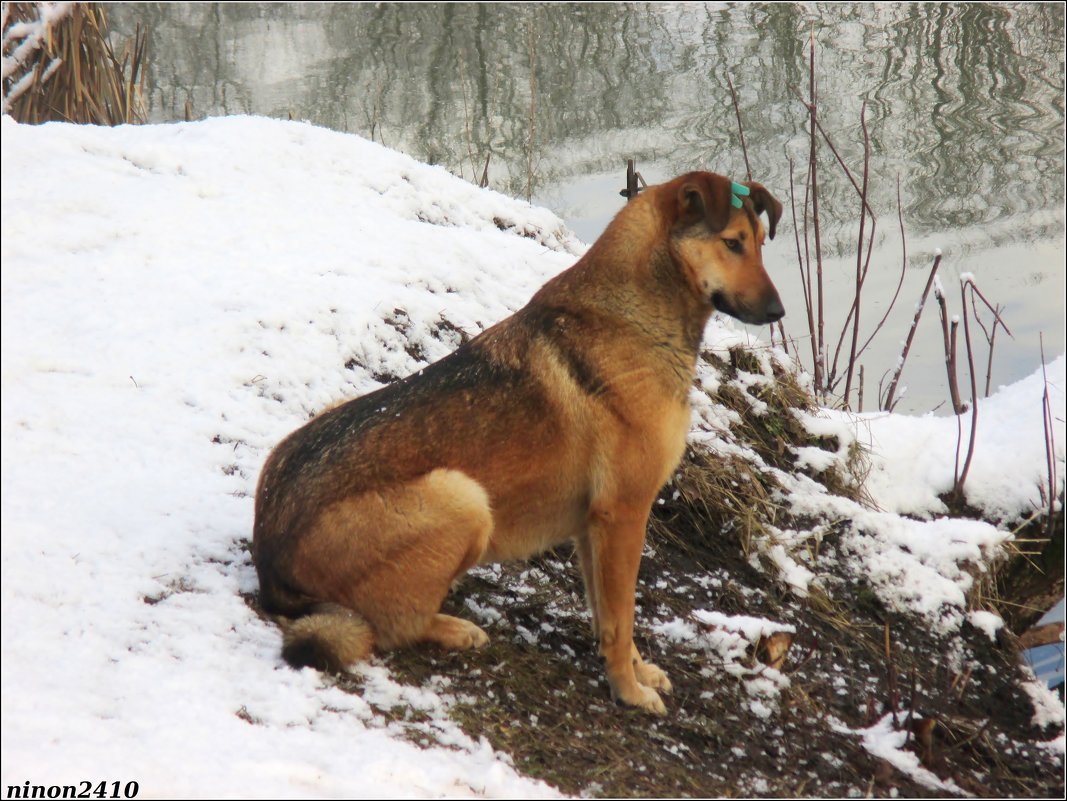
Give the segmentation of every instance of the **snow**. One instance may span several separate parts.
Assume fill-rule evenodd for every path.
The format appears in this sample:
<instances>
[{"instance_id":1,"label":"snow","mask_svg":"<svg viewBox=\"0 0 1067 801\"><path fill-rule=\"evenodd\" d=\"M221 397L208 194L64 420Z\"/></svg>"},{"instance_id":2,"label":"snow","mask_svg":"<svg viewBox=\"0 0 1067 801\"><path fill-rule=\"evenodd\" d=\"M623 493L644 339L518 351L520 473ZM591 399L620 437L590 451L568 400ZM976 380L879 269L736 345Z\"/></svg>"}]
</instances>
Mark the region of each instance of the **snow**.
<instances>
[{"instance_id":1,"label":"snow","mask_svg":"<svg viewBox=\"0 0 1067 801\"><path fill-rule=\"evenodd\" d=\"M892 714L887 714L871 727L854 732L860 735L865 749L874 756L885 760L898 770L910 776L918 782L931 789L946 791L965 796L972 796L950 779L942 780L921 765L918 755L904 748L908 738L908 733L895 728Z\"/></svg>"},{"instance_id":2,"label":"snow","mask_svg":"<svg viewBox=\"0 0 1067 801\"><path fill-rule=\"evenodd\" d=\"M750 665L753 650L761 640L777 633L795 633L795 627L762 618L740 615L727 615L711 610L694 610L691 619L674 618L657 624L653 627L657 634L678 646L693 649L700 654L699 661L706 662L700 674L709 679L712 687L722 672L740 679L749 695L749 712L761 719L770 719L777 707L777 698L781 691L790 685L788 677L777 669L761 664Z\"/></svg>"},{"instance_id":3,"label":"snow","mask_svg":"<svg viewBox=\"0 0 1067 801\"><path fill-rule=\"evenodd\" d=\"M447 719L444 702L415 697L372 671L373 693L360 699L332 686L317 673L282 666L279 629L258 618L240 597L257 586L243 544L249 538L255 478L269 449L313 410L379 385L374 376L407 373L444 354L456 345L435 328L445 307L452 321L471 334L518 308L547 277L572 263L582 247L549 212L488 192L360 139L293 123L239 117L186 125L115 128L19 125L3 117L2 239L3 481L3 783L76 781L89 776L137 778L144 794L237 796L552 795L547 786L520 777L485 744L473 742ZM433 716L439 737L457 748L413 746L371 706L416 705Z\"/></svg>"},{"instance_id":4,"label":"snow","mask_svg":"<svg viewBox=\"0 0 1067 801\"><path fill-rule=\"evenodd\" d=\"M280 631L245 604L257 583L246 552L257 472L273 445L315 411L420 369L521 306L546 279L572 264L585 249L551 212L474 186L359 138L298 123L243 117L171 125L107 128L63 125L23 126L2 118L2 414L3 784L68 783L94 776L137 779L144 795L245 797L552 796L551 787L517 775L504 756L466 736L447 716L454 699L444 676L421 688L402 687L378 661L364 665L364 695L349 694L315 671L290 669L280 660ZM870 449L872 509L832 495L804 474L778 476L792 512L827 522L809 531L782 530L757 547L798 594L819 581L802 556L830 524L844 528L840 547L889 604L922 615L947 632L967 620L967 590L1009 534L988 523L945 519L938 495L951 487L957 434L955 419L821 412L803 418L808 428L839 439L837 452L797 454L816 472L842 460L855 439ZM968 500L996 521L1035 509L1045 472L1040 373L980 401L978 444L967 485ZM743 665L755 639L792 628L773 621L732 618L711 611L663 625L660 634L716 658L707 676L727 671L750 690L752 715L769 718L787 678L776 670ZM722 454L742 451L722 435L737 417L694 389L693 441ZM772 352L738 326L715 319L704 337L711 351L751 345L769 374ZM1064 408L1064 356L1047 366L1053 409ZM1059 475L1064 475L1063 420L1058 415L1055 437ZM408 721L381 714L396 707L419 711ZM474 617L492 622L497 610L472 607ZM710 389L722 378L704 369L699 381ZM763 378L744 373L738 387L757 386Z\"/></svg>"},{"instance_id":5,"label":"snow","mask_svg":"<svg viewBox=\"0 0 1067 801\"><path fill-rule=\"evenodd\" d=\"M968 622L973 626L986 634L991 641L996 641L996 632L1004 626L1004 621L999 615L983 610L976 610L971 612L967 616Z\"/></svg>"},{"instance_id":6,"label":"snow","mask_svg":"<svg viewBox=\"0 0 1067 801\"><path fill-rule=\"evenodd\" d=\"M993 520L1008 521L1045 507L1040 488L1048 486L1045 438L1041 423L1044 377L1040 368L1027 378L978 401L978 422L974 456L964 489L969 503ZM860 417L859 437L871 451L871 470L865 486L875 503L885 511L927 517L947 511L938 496L951 491L957 462L957 443L962 438L959 468L963 468L971 417L969 413L959 418L932 416L912 417L890 414L868 414ZM1065 368L1067 360L1062 354L1047 365L1051 409L1062 411L1065 405ZM1060 476L1064 475L1065 443L1063 417L1059 416L1054 433L1054 454Z\"/></svg>"}]
</instances>

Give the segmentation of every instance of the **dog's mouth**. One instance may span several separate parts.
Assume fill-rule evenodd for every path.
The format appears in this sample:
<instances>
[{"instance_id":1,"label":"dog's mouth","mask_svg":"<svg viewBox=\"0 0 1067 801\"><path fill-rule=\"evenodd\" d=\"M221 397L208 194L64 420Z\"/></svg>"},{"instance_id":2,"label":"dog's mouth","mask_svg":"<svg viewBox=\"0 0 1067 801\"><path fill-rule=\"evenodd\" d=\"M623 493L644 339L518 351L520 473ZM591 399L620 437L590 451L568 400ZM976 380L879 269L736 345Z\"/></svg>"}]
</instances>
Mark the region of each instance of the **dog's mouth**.
<instances>
[{"instance_id":1,"label":"dog's mouth","mask_svg":"<svg viewBox=\"0 0 1067 801\"><path fill-rule=\"evenodd\" d=\"M734 303L724 292L716 291L711 296L711 303L716 310L729 315L747 324L758 325L770 324L780 319L786 314L780 299L775 292L773 297L768 299L755 309L747 305Z\"/></svg>"}]
</instances>

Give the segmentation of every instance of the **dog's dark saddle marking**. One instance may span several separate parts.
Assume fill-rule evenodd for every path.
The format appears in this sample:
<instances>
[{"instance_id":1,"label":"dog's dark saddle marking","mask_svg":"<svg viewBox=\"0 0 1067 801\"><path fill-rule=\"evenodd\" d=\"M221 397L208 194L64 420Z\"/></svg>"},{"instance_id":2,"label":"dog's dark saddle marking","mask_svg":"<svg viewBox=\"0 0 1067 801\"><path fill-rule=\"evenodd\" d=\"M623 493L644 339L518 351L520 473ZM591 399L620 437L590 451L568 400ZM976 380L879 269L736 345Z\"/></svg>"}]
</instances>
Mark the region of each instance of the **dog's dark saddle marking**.
<instances>
[{"instance_id":1,"label":"dog's dark saddle marking","mask_svg":"<svg viewBox=\"0 0 1067 801\"><path fill-rule=\"evenodd\" d=\"M608 390L608 386L585 357L583 344L581 340L582 319L576 313L557 307L537 307L531 320L539 336L550 344L564 364L575 383L589 396L596 397L604 395Z\"/></svg>"}]
</instances>

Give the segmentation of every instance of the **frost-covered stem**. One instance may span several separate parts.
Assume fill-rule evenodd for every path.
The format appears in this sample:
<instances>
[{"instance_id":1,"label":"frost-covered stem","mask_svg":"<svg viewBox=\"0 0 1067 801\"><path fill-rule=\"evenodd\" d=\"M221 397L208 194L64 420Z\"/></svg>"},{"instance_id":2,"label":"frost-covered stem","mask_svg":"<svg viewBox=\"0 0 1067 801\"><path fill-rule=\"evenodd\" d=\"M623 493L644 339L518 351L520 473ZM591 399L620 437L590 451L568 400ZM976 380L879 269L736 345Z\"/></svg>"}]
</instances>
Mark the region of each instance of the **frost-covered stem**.
<instances>
[{"instance_id":1,"label":"frost-covered stem","mask_svg":"<svg viewBox=\"0 0 1067 801\"><path fill-rule=\"evenodd\" d=\"M973 457L975 447L978 410L977 399L978 395L976 374L974 366L972 346L969 328L969 316L966 306L966 292L968 287L974 286L970 280L965 278L961 282L961 304L963 308L964 337L967 353L971 387L971 421L967 454L963 469L956 484L955 493L958 500L963 501L963 489Z\"/></svg>"},{"instance_id":2,"label":"frost-covered stem","mask_svg":"<svg viewBox=\"0 0 1067 801\"><path fill-rule=\"evenodd\" d=\"M895 396L901 373L910 350L924 306L935 280L942 256L939 251L935 257L927 282L915 311L914 317L899 360L888 388L882 408L886 411L893 411Z\"/></svg>"},{"instance_id":3,"label":"frost-covered stem","mask_svg":"<svg viewBox=\"0 0 1067 801\"><path fill-rule=\"evenodd\" d=\"M727 71L726 78L735 112L738 127L740 142L746 170L747 180L752 181L752 173L748 156L747 151L739 105L738 97L729 74Z\"/></svg>"},{"instance_id":4,"label":"frost-covered stem","mask_svg":"<svg viewBox=\"0 0 1067 801\"><path fill-rule=\"evenodd\" d=\"M867 198L869 175L869 136L865 120L866 100L861 105L860 120L864 138L864 165L861 196L859 232L857 246L856 279L854 306L853 327L850 356L846 374L846 381L844 395L844 401L847 408L851 392L852 380L856 364L860 320L861 296L865 273L863 266L863 244L866 216Z\"/></svg>"},{"instance_id":5,"label":"frost-covered stem","mask_svg":"<svg viewBox=\"0 0 1067 801\"><path fill-rule=\"evenodd\" d=\"M864 366L860 364L858 375L858 412L862 413L863 409L864 387Z\"/></svg>"},{"instance_id":6,"label":"frost-covered stem","mask_svg":"<svg viewBox=\"0 0 1067 801\"><path fill-rule=\"evenodd\" d=\"M810 262L805 259L805 254L807 250L807 228L804 226L805 242L804 253L801 249L800 238L800 227L797 223L795 197L795 186L793 174L793 160L789 157L790 173L790 195L793 226L798 258L798 266L801 277L801 285L803 293L812 353L813 377L816 394L821 384L821 373L819 368L816 341L813 302L811 295L811 285Z\"/></svg>"}]
</instances>

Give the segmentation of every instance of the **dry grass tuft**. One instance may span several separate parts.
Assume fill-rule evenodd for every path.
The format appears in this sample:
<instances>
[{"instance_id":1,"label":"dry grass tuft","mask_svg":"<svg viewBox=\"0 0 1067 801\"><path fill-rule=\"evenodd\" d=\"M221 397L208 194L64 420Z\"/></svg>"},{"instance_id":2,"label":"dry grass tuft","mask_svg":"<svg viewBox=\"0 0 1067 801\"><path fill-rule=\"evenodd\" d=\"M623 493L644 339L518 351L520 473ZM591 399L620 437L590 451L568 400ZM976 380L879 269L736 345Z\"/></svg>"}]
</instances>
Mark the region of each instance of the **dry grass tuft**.
<instances>
[{"instance_id":1,"label":"dry grass tuft","mask_svg":"<svg viewBox=\"0 0 1067 801\"><path fill-rule=\"evenodd\" d=\"M20 122L35 124L52 121L109 125L143 123L146 117L143 99L147 34L139 29L134 37L126 42L120 54L116 54L111 44L106 15L102 5L94 3L5 3L3 14L3 111Z\"/></svg>"}]
</instances>

